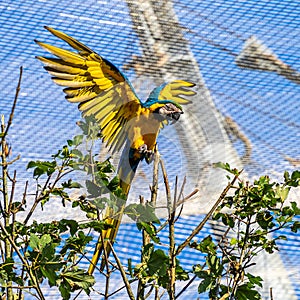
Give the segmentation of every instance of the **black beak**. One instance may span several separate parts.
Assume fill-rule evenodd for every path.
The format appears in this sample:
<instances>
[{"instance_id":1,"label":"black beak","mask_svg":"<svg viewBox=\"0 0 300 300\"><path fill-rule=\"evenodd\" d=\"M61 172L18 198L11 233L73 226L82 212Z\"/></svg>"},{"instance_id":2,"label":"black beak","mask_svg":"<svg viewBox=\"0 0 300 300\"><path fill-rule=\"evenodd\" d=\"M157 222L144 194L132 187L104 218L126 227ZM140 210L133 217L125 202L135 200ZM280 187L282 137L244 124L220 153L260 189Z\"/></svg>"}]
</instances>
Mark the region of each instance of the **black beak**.
<instances>
[{"instance_id":1,"label":"black beak","mask_svg":"<svg viewBox=\"0 0 300 300\"><path fill-rule=\"evenodd\" d=\"M183 112L175 112L173 113L172 113L171 117L174 121L178 121L180 117L181 114L183 114Z\"/></svg>"}]
</instances>

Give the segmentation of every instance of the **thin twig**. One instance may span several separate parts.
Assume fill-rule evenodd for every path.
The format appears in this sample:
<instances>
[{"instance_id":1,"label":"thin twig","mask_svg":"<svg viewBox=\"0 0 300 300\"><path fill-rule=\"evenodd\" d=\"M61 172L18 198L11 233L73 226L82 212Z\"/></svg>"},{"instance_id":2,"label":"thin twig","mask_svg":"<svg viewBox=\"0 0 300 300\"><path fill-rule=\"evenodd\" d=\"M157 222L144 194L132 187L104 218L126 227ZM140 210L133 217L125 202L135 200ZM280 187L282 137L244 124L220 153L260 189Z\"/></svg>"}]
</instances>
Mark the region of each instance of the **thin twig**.
<instances>
[{"instance_id":1,"label":"thin twig","mask_svg":"<svg viewBox=\"0 0 300 300\"><path fill-rule=\"evenodd\" d=\"M140 277L138 281L137 292L137 299L142 299L146 298L144 296L145 285L141 279ZM150 242L150 238L148 233L144 230L142 230L142 243L143 247ZM141 251L141 263L145 262L144 261L144 258L143 251ZM144 197L140 196L140 204L144 204ZM153 193L153 189L155 185L153 185L153 187L150 192ZM151 195L151 199L152 198L152 194ZM154 175L153 176L154 178ZM152 200L151 201L152 203Z\"/></svg>"},{"instance_id":2,"label":"thin twig","mask_svg":"<svg viewBox=\"0 0 300 300\"><path fill-rule=\"evenodd\" d=\"M1 155L2 177L1 179L3 188L2 190L3 198L3 212L4 226L5 228L9 227L10 223L9 204L8 178L7 152L5 151L6 145L5 134L4 134L1 139L1 149L2 147ZM4 247L5 259L10 259L12 255L12 248L10 243L8 239L4 239ZM13 291L11 288L12 284L12 280L8 280L6 286L6 295L9 300L13 299ZM2 115L1 120L1 131L2 135L5 131L5 128L4 115Z\"/></svg>"},{"instance_id":3,"label":"thin twig","mask_svg":"<svg viewBox=\"0 0 300 300\"><path fill-rule=\"evenodd\" d=\"M3 138L5 138L12 123L14 115L14 113L17 101L20 90L22 75L23 71L23 67L21 65L20 70L19 78L15 94L15 96L13 104L10 115L5 132L4 133Z\"/></svg>"},{"instance_id":4,"label":"thin twig","mask_svg":"<svg viewBox=\"0 0 300 300\"><path fill-rule=\"evenodd\" d=\"M153 285L152 285L149 290L144 297L144 299L146 299L151 296L153 290L155 286Z\"/></svg>"},{"instance_id":5,"label":"thin twig","mask_svg":"<svg viewBox=\"0 0 300 300\"><path fill-rule=\"evenodd\" d=\"M110 248L115 259L119 269L124 283L126 288L129 299L134 300L135 300L134 294L133 293L129 282L125 272L124 268L121 263L120 260L115 252L111 242L108 239L108 243L110 246Z\"/></svg>"},{"instance_id":6,"label":"thin twig","mask_svg":"<svg viewBox=\"0 0 300 300\"><path fill-rule=\"evenodd\" d=\"M197 193L199 192L199 189L196 189L187 196L180 201L177 202L177 207L182 204L188 200Z\"/></svg>"},{"instance_id":7,"label":"thin twig","mask_svg":"<svg viewBox=\"0 0 300 300\"><path fill-rule=\"evenodd\" d=\"M184 202L188 201L191 197L195 195L199 190L197 189L195 190L183 199L182 201L178 202L177 203L177 208L180 205L184 204ZM157 229L157 233L158 232L164 229L168 223L168 220L167 220ZM179 212L178 217L179 217L183 208L182 206ZM165 206L161 206L159 208L168 208ZM176 222L178 218L176 218L175 221ZM155 207L157 208L159 207Z\"/></svg>"},{"instance_id":8,"label":"thin twig","mask_svg":"<svg viewBox=\"0 0 300 300\"><path fill-rule=\"evenodd\" d=\"M110 276L111 272L109 267L109 263L107 254L106 247L102 246L104 245L104 239L102 231L101 230L99 238L96 244L96 248L100 246L103 248L103 252L104 260L101 261L101 267L99 268L96 263L89 259L90 265L91 267L93 264L93 267L101 272L102 265L103 263L103 269L105 266L106 270L106 273L102 273L105 275L105 286L104 299L108 299L109 297L109 288ZM101 252L100 248L98 251ZM101 245L100 243L101 240ZM100 238L100 242L99 240Z\"/></svg>"},{"instance_id":9,"label":"thin twig","mask_svg":"<svg viewBox=\"0 0 300 300\"><path fill-rule=\"evenodd\" d=\"M154 208L155 206L156 208L156 203L158 192L158 178L159 168L158 168L160 160L160 155L158 151L156 151L154 155L153 170L153 177L151 191L151 202Z\"/></svg>"},{"instance_id":10,"label":"thin twig","mask_svg":"<svg viewBox=\"0 0 300 300\"><path fill-rule=\"evenodd\" d=\"M21 156L19 155L14 159L12 160L7 162L7 160L5 164L7 167L7 165L11 165L16 162L16 161L20 159ZM4 166L4 164L2 163L0 163L1 166Z\"/></svg>"},{"instance_id":11,"label":"thin twig","mask_svg":"<svg viewBox=\"0 0 300 300\"><path fill-rule=\"evenodd\" d=\"M50 187L49 181L50 183L50 181L52 177L52 174L48 176L48 177L43 187L40 192L39 194L38 191L37 191L34 203L33 204L24 221L24 225L26 225L29 220L34 212L38 204L45 198L51 194L51 192L59 181L65 176L70 173L74 171L72 170L65 171L63 174L64 169L63 171L63 165L58 171L58 173L54 181ZM43 193L46 191L48 184L49 184L48 191L47 193Z\"/></svg>"},{"instance_id":12,"label":"thin twig","mask_svg":"<svg viewBox=\"0 0 300 300\"><path fill-rule=\"evenodd\" d=\"M49 175L40 193L38 193L38 188L37 188L35 200L33 204L24 221L24 224L25 226L31 217L37 206L40 202L42 200L47 196L49 195L47 194L40 195L46 190L48 183L49 183L52 176L53 175Z\"/></svg>"},{"instance_id":13,"label":"thin twig","mask_svg":"<svg viewBox=\"0 0 300 300\"><path fill-rule=\"evenodd\" d=\"M80 291L79 289L79 291L75 297L72 299L75 300L79 297L83 290L82 288Z\"/></svg>"},{"instance_id":14,"label":"thin twig","mask_svg":"<svg viewBox=\"0 0 300 300\"><path fill-rule=\"evenodd\" d=\"M177 215L174 221L175 224L179 219L182 213L183 209L183 205L182 204Z\"/></svg>"},{"instance_id":15,"label":"thin twig","mask_svg":"<svg viewBox=\"0 0 300 300\"><path fill-rule=\"evenodd\" d=\"M169 215L171 210L172 205L171 200L171 192L169 183L166 171L163 160L160 160L160 165L162 170L165 186L167 198L167 206L169 211Z\"/></svg>"},{"instance_id":16,"label":"thin twig","mask_svg":"<svg viewBox=\"0 0 300 300\"><path fill-rule=\"evenodd\" d=\"M12 205L14 197L15 188L16 184L16 170L14 170L14 174L12 179L11 180L12 184L11 189L10 197L8 209L8 214L12 213L11 212Z\"/></svg>"},{"instance_id":17,"label":"thin twig","mask_svg":"<svg viewBox=\"0 0 300 300\"><path fill-rule=\"evenodd\" d=\"M12 219L11 225L12 223L11 234L12 240L15 241L15 234L16 214L18 211L18 209L17 208L13 210L12 209L13 202L15 190L16 182L16 170L14 170L14 175L12 181L11 179L12 183L10 198L8 212L9 215L11 215ZM11 253L10 255L12 258L13 254L13 250L11 247Z\"/></svg>"},{"instance_id":18,"label":"thin twig","mask_svg":"<svg viewBox=\"0 0 300 300\"><path fill-rule=\"evenodd\" d=\"M211 209L208 213L204 218L185 241L178 246L176 253L177 256L191 241L202 229L208 220L225 197L227 193L234 184L235 182L238 178L241 172L240 171L226 187L223 191L220 196Z\"/></svg>"},{"instance_id":19,"label":"thin twig","mask_svg":"<svg viewBox=\"0 0 300 300\"><path fill-rule=\"evenodd\" d=\"M252 216L251 215L247 217L246 229L245 232L244 239L241 252L240 257L238 264L240 266L242 266L243 261L244 261L246 249L248 244L248 239L250 232L250 228L251 220ZM231 293L230 300L236 299L235 298L235 296L237 291L238 285L241 279L241 272L237 272L235 276L234 277L233 285Z\"/></svg>"},{"instance_id":20,"label":"thin twig","mask_svg":"<svg viewBox=\"0 0 300 300\"><path fill-rule=\"evenodd\" d=\"M160 163L163 175L165 186L167 199L168 213L169 236L169 264L168 269L169 283L167 287L167 290L169 295L169 299L171 300L175 300L175 291L176 271L176 264L175 241L175 222L174 224L176 210L175 209L176 198L174 198L173 204L171 201L171 192L168 179L166 170L164 164L162 160L160 160ZM176 189L177 187L177 180L176 182Z\"/></svg>"},{"instance_id":21,"label":"thin twig","mask_svg":"<svg viewBox=\"0 0 300 300\"><path fill-rule=\"evenodd\" d=\"M175 179L175 184L174 195L173 206L173 210L177 209L176 208L177 197L178 183L178 176L176 176Z\"/></svg>"},{"instance_id":22,"label":"thin twig","mask_svg":"<svg viewBox=\"0 0 300 300\"><path fill-rule=\"evenodd\" d=\"M183 182L181 186L180 192L177 201L176 199L177 205L180 199L183 195L184 188L186 183L186 176L184 176Z\"/></svg>"},{"instance_id":23,"label":"thin twig","mask_svg":"<svg viewBox=\"0 0 300 300\"><path fill-rule=\"evenodd\" d=\"M183 193L184 187L186 183L186 177L185 175L183 182L181 186L181 188L178 198L176 199L175 195L174 198L174 205L173 209L174 211L180 206L180 209L175 220L174 219L174 223L176 223L180 217L182 213L183 209L183 204L181 205L182 206L178 205L179 200L183 195ZM177 184L176 186L176 194L177 192Z\"/></svg>"},{"instance_id":24,"label":"thin twig","mask_svg":"<svg viewBox=\"0 0 300 300\"><path fill-rule=\"evenodd\" d=\"M24 189L23 196L22 200L21 205L26 205L26 199L28 187L28 179L25 183L25 188Z\"/></svg>"},{"instance_id":25,"label":"thin twig","mask_svg":"<svg viewBox=\"0 0 300 300\"><path fill-rule=\"evenodd\" d=\"M107 296L110 297L118 293L123 289L127 287L125 285L117 289ZM128 281L131 283L132 283L136 281L137 281L137 279L133 279L133 280ZM104 296L103 293L98 293L103 296Z\"/></svg>"},{"instance_id":26,"label":"thin twig","mask_svg":"<svg viewBox=\"0 0 300 300\"><path fill-rule=\"evenodd\" d=\"M167 220L161 225L160 226L157 230L157 233L164 229L168 223L168 220Z\"/></svg>"},{"instance_id":27,"label":"thin twig","mask_svg":"<svg viewBox=\"0 0 300 300\"><path fill-rule=\"evenodd\" d=\"M194 275L193 278L192 277L189 281L182 289L175 297L175 299L179 298L183 292L185 292L187 289L193 282L197 277L197 275Z\"/></svg>"}]
</instances>

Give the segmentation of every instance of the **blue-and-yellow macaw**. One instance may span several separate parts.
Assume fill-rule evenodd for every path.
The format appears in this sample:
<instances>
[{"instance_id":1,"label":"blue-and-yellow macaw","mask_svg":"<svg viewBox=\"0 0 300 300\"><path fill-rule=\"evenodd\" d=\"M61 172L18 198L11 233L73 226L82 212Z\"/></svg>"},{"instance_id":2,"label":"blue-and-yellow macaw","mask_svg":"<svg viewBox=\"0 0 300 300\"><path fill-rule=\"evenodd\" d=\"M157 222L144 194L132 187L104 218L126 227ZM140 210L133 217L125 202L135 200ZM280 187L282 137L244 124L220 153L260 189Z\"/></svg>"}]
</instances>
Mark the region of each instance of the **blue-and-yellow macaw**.
<instances>
[{"instance_id":1,"label":"blue-and-yellow macaw","mask_svg":"<svg viewBox=\"0 0 300 300\"><path fill-rule=\"evenodd\" d=\"M103 140L110 148L112 154L120 150L125 145L119 164L118 173L120 180L120 186L127 197L133 177L140 161L145 159L147 163L151 162L156 146L157 137L161 128L170 121L174 122L178 120L183 111L181 105L189 103L183 96L191 96L196 93L190 88L195 84L182 80L178 80L159 86L151 92L146 102L141 102L128 79L116 66L73 38L55 29L44 27L50 32L70 45L77 53L59 48L51 45L36 41L38 45L56 56L56 58L51 58L38 56L37 58L44 63L44 67L52 76L52 80L57 84L65 87L66 99L71 102L79 103L79 109L84 116L94 115L100 126ZM110 245L107 241L114 241L121 221L122 213L122 207L117 213L108 208L106 215L106 222L112 226L103 232L97 243L95 251L88 272L92 274L105 247L107 256L110 251Z\"/></svg>"}]
</instances>

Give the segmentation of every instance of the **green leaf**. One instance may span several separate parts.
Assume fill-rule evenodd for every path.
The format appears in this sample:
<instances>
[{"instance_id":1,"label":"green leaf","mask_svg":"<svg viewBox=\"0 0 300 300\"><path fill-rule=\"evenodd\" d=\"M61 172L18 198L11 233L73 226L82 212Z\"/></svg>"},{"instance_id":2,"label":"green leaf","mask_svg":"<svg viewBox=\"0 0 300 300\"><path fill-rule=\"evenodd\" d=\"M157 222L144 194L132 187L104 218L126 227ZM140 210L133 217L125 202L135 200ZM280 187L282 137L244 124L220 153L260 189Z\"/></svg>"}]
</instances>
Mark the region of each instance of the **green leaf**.
<instances>
[{"instance_id":1,"label":"green leaf","mask_svg":"<svg viewBox=\"0 0 300 300\"><path fill-rule=\"evenodd\" d=\"M285 216L292 216L294 215L294 211L291 207L287 206L286 206L282 208L282 215Z\"/></svg>"},{"instance_id":2,"label":"green leaf","mask_svg":"<svg viewBox=\"0 0 300 300\"><path fill-rule=\"evenodd\" d=\"M232 239L231 237L230 244L231 245L235 245L239 242L238 241L234 236Z\"/></svg>"},{"instance_id":3,"label":"green leaf","mask_svg":"<svg viewBox=\"0 0 300 300\"><path fill-rule=\"evenodd\" d=\"M130 204L125 208L124 213L125 213L133 220L137 222L149 222L153 223L160 224L160 220L158 218L155 213L155 208L149 203L145 203L147 204Z\"/></svg>"},{"instance_id":4,"label":"green leaf","mask_svg":"<svg viewBox=\"0 0 300 300\"><path fill-rule=\"evenodd\" d=\"M290 176L288 172L285 172L284 175L285 183L289 186L296 187L300 185L300 171L298 170L297 170L293 172L291 176Z\"/></svg>"},{"instance_id":5,"label":"green leaf","mask_svg":"<svg viewBox=\"0 0 300 300\"><path fill-rule=\"evenodd\" d=\"M37 164L35 161L30 161L27 165L27 169L35 167Z\"/></svg>"},{"instance_id":6,"label":"green leaf","mask_svg":"<svg viewBox=\"0 0 300 300\"><path fill-rule=\"evenodd\" d=\"M42 250L47 244L51 243L52 240L50 235L48 234L44 234L40 239L40 246Z\"/></svg>"},{"instance_id":7,"label":"green leaf","mask_svg":"<svg viewBox=\"0 0 300 300\"><path fill-rule=\"evenodd\" d=\"M42 264L39 268L45 278L46 277L48 279L49 283L50 286L54 286L56 285L56 281L58 277L55 271L51 268L47 268L47 267L43 265Z\"/></svg>"},{"instance_id":8,"label":"green leaf","mask_svg":"<svg viewBox=\"0 0 300 300\"><path fill-rule=\"evenodd\" d=\"M51 236L49 234L45 234L40 237L40 238L36 235L32 233L31 232L30 237L29 246L34 250L38 249L41 250L48 244L52 242Z\"/></svg>"},{"instance_id":9,"label":"green leaf","mask_svg":"<svg viewBox=\"0 0 300 300\"><path fill-rule=\"evenodd\" d=\"M73 139L73 145L76 146L80 145L82 143L84 136L85 135L76 135Z\"/></svg>"},{"instance_id":10,"label":"green leaf","mask_svg":"<svg viewBox=\"0 0 300 300\"><path fill-rule=\"evenodd\" d=\"M107 188L111 191L116 191L119 187L120 180L119 179L117 176L113 177L112 179L107 186Z\"/></svg>"},{"instance_id":11,"label":"green leaf","mask_svg":"<svg viewBox=\"0 0 300 300\"><path fill-rule=\"evenodd\" d=\"M101 195L101 189L98 185L93 182L89 180L86 180L86 187L89 194L90 194L89 197L93 198L97 197Z\"/></svg>"},{"instance_id":12,"label":"green leaf","mask_svg":"<svg viewBox=\"0 0 300 300\"><path fill-rule=\"evenodd\" d=\"M30 235L29 246L33 249L38 249L39 245L39 240L38 236L34 235L36 234L31 233Z\"/></svg>"},{"instance_id":13,"label":"green leaf","mask_svg":"<svg viewBox=\"0 0 300 300\"><path fill-rule=\"evenodd\" d=\"M276 194L281 200L281 202L283 202L287 199L290 189L290 187L283 187L279 185L277 185L275 189Z\"/></svg>"},{"instance_id":14,"label":"green leaf","mask_svg":"<svg viewBox=\"0 0 300 300\"><path fill-rule=\"evenodd\" d=\"M151 223L141 222L136 224L138 229L141 230L143 230L142 229L146 231L151 239L156 243L159 243L160 241L159 237L156 234L156 230L155 225L154 227Z\"/></svg>"},{"instance_id":15,"label":"green leaf","mask_svg":"<svg viewBox=\"0 0 300 300\"><path fill-rule=\"evenodd\" d=\"M83 154L80 150L76 149L72 149L71 154L72 157L76 157L82 159L83 159Z\"/></svg>"},{"instance_id":16,"label":"green leaf","mask_svg":"<svg viewBox=\"0 0 300 300\"><path fill-rule=\"evenodd\" d=\"M211 289L212 286L214 285L215 281L212 277L209 276L207 277L203 280L200 283L198 287L198 293L200 294L205 292Z\"/></svg>"},{"instance_id":17,"label":"green leaf","mask_svg":"<svg viewBox=\"0 0 300 300\"><path fill-rule=\"evenodd\" d=\"M235 298L241 300L257 300L262 299L260 294L255 290L253 290L250 288L249 288L247 284L243 284L243 285L238 286L236 293Z\"/></svg>"},{"instance_id":18,"label":"green leaf","mask_svg":"<svg viewBox=\"0 0 300 300\"><path fill-rule=\"evenodd\" d=\"M260 276L255 276L249 273L247 273L246 276L247 276L249 281L253 286L256 285L260 287L264 287L263 286L262 284L263 280Z\"/></svg>"},{"instance_id":19,"label":"green leaf","mask_svg":"<svg viewBox=\"0 0 300 300\"><path fill-rule=\"evenodd\" d=\"M48 176L55 172L56 168L56 161L30 161L27 166L27 169L31 168L35 168L34 169L33 173L34 177L39 177L44 174L47 174Z\"/></svg>"},{"instance_id":20,"label":"green leaf","mask_svg":"<svg viewBox=\"0 0 300 300\"><path fill-rule=\"evenodd\" d=\"M113 225L109 224L107 224L105 220L101 220L103 221L92 221L81 224L79 226L80 229L93 229L98 232L100 233L104 230L111 228L113 228Z\"/></svg>"},{"instance_id":21,"label":"green leaf","mask_svg":"<svg viewBox=\"0 0 300 300\"><path fill-rule=\"evenodd\" d=\"M71 288L72 291L81 288L88 294L90 293L90 288L95 284L95 280L93 276L91 275L86 274L85 270L79 269L75 269L73 270L67 271L60 274L60 278L62 279L62 283L61 284L65 286L65 287L68 292L68 287L72 287Z\"/></svg>"},{"instance_id":22,"label":"green leaf","mask_svg":"<svg viewBox=\"0 0 300 300\"><path fill-rule=\"evenodd\" d=\"M205 278L209 276L209 271L207 270L202 270L196 269L199 271L194 271L194 272L197 276L197 277L201 278Z\"/></svg>"},{"instance_id":23,"label":"green leaf","mask_svg":"<svg viewBox=\"0 0 300 300\"><path fill-rule=\"evenodd\" d=\"M230 227L230 228L234 228L235 223L234 220L233 216L232 216L229 214L223 214L222 216L222 220L223 224Z\"/></svg>"},{"instance_id":24,"label":"green leaf","mask_svg":"<svg viewBox=\"0 0 300 300\"><path fill-rule=\"evenodd\" d=\"M70 188L68 189L75 188L80 188L83 186L80 183L76 182L71 179L69 179L69 180L62 183L61 186L64 188Z\"/></svg>"},{"instance_id":25,"label":"green leaf","mask_svg":"<svg viewBox=\"0 0 300 300\"><path fill-rule=\"evenodd\" d=\"M298 231L299 228L300 230L300 222L299 221L295 221L291 227L291 231L295 233L299 232Z\"/></svg>"},{"instance_id":26,"label":"green leaf","mask_svg":"<svg viewBox=\"0 0 300 300\"><path fill-rule=\"evenodd\" d=\"M162 276L166 274L167 270L169 257L165 254L163 250L159 249L158 249L151 253L150 258L148 262L149 273L150 275L157 274L160 276Z\"/></svg>"},{"instance_id":27,"label":"green leaf","mask_svg":"<svg viewBox=\"0 0 300 300\"><path fill-rule=\"evenodd\" d=\"M285 170L284 175L285 182L288 182L290 180L290 176L288 171L286 171Z\"/></svg>"},{"instance_id":28,"label":"green leaf","mask_svg":"<svg viewBox=\"0 0 300 300\"><path fill-rule=\"evenodd\" d=\"M273 217L270 211L264 211L257 213L256 217L256 221L261 227L261 228L265 230L273 228L275 225L273 221Z\"/></svg>"},{"instance_id":29,"label":"green leaf","mask_svg":"<svg viewBox=\"0 0 300 300\"><path fill-rule=\"evenodd\" d=\"M239 171L235 168L231 169L230 165L228 163L216 162L218 163L213 163L213 167L218 168L219 168L223 169L232 174L237 175L239 174Z\"/></svg>"},{"instance_id":30,"label":"green leaf","mask_svg":"<svg viewBox=\"0 0 300 300\"><path fill-rule=\"evenodd\" d=\"M74 220L64 219L63 218L60 222L60 226L64 226L69 228L70 232L70 233L72 236L77 232L78 228L78 222Z\"/></svg>"},{"instance_id":31,"label":"green leaf","mask_svg":"<svg viewBox=\"0 0 300 300\"><path fill-rule=\"evenodd\" d=\"M24 205L20 202L13 202L11 205L11 211L19 211L17 212L21 211L24 211L24 208L22 206Z\"/></svg>"},{"instance_id":32,"label":"green leaf","mask_svg":"<svg viewBox=\"0 0 300 300\"><path fill-rule=\"evenodd\" d=\"M278 235L280 236L276 237L276 241L278 239L283 240L287 240L287 237L284 235Z\"/></svg>"},{"instance_id":33,"label":"green leaf","mask_svg":"<svg viewBox=\"0 0 300 300\"><path fill-rule=\"evenodd\" d=\"M223 266L220 261L220 259L216 256L218 255L210 255L210 253L206 259L207 264L211 273L215 276L221 275L221 274L223 270Z\"/></svg>"},{"instance_id":34,"label":"green leaf","mask_svg":"<svg viewBox=\"0 0 300 300\"><path fill-rule=\"evenodd\" d=\"M176 269L175 267L176 278L177 280L181 280L185 281L189 279L188 271L187 273L180 265L180 263L178 259L176 259Z\"/></svg>"},{"instance_id":35,"label":"green leaf","mask_svg":"<svg viewBox=\"0 0 300 300\"><path fill-rule=\"evenodd\" d=\"M149 243L144 246L143 247L143 254L147 254L146 253L150 255L154 250L154 245L153 243Z\"/></svg>"},{"instance_id":36,"label":"green leaf","mask_svg":"<svg viewBox=\"0 0 300 300\"><path fill-rule=\"evenodd\" d=\"M66 285L67 284L59 284L59 290L61 294L63 300L69 300L71 296L71 287Z\"/></svg>"},{"instance_id":37,"label":"green leaf","mask_svg":"<svg viewBox=\"0 0 300 300\"><path fill-rule=\"evenodd\" d=\"M293 202L295 201L291 202L291 206L294 211L295 216L296 215L300 215L300 209L297 205L297 202Z\"/></svg>"},{"instance_id":38,"label":"green leaf","mask_svg":"<svg viewBox=\"0 0 300 300\"><path fill-rule=\"evenodd\" d=\"M199 264L195 265L193 267L193 273L197 274L197 273L202 271L203 270L203 266L202 266Z\"/></svg>"},{"instance_id":39,"label":"green leaf","mask_svg":"<svg viewBox=\"0 0 300 300\"><path fill-rule=\"evenodd\" d=\"M210 235L206 237L199 243L195 242L191 242L190 247L198 250L202 252L202 253L215 254L216 254L216 251L217 247L212 240L212 238Z\"/></svg>"}]
</instances>

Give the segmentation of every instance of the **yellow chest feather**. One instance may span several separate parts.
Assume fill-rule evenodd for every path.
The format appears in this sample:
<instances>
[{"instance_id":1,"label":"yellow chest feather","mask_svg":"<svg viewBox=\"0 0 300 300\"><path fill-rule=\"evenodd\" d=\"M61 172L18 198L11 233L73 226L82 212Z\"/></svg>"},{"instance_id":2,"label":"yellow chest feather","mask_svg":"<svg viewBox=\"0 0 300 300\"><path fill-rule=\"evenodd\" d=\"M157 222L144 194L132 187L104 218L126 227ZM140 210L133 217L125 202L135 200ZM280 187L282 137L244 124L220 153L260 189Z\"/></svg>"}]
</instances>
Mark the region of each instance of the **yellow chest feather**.
<instances>
[{"instance_id":1,"label":"yellow chest feather","mask_svg":"<svg viewBox=\"0 0 300 300\"><path fill-rule=\"evenodd\" d=\"M160 128L160 122L155 118L155 114L152 113L149 109L145 108L141 108L139 114L129 122L132 122L131 126L131 130L129 138L131 142L131 148L137 149L142 145L146 144L148 150L154 150L156 143L157 136Z\"/></svg>"}]
</instances>

